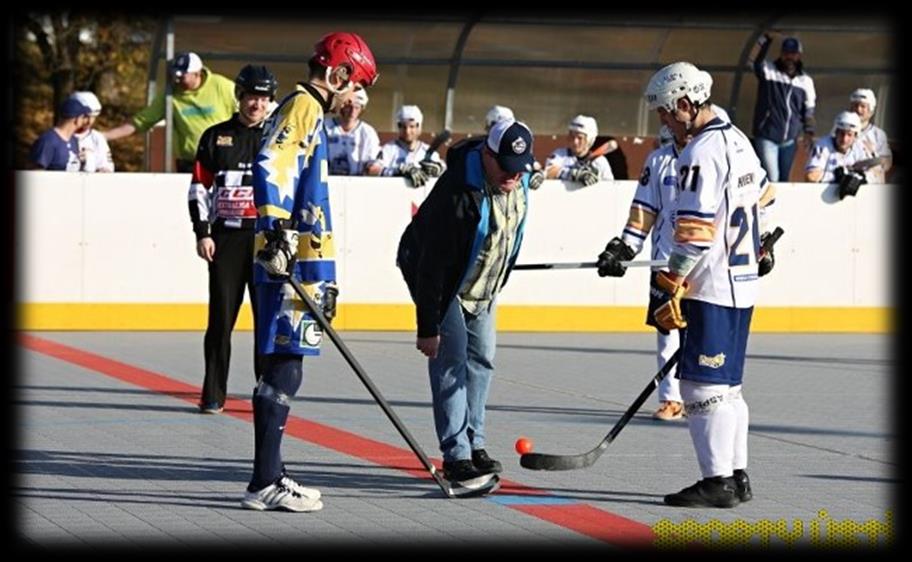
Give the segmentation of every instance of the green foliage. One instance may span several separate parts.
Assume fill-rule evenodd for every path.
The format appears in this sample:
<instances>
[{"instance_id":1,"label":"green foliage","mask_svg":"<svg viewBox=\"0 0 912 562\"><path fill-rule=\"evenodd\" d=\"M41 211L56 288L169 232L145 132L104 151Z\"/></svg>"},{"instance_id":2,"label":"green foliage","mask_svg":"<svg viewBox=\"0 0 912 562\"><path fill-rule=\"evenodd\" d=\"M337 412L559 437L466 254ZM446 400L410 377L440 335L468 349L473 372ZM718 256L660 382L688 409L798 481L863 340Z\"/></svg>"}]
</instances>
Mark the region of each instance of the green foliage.
<instances>
[{"instance_id":1,"label":"green foliage","mask_svg":"<svg viewBox=\"0 0 912 562\"><path fill-rule=\"evenodd\" d=\"M16 62L14 88L16 143L13 156L16 169L27 169L29 147L42 132L53 126L55 109L73 90L93 90L104 108L95 125L95 129L106 130L124 122L134 113L146 105L146 88L152 43L160 22L150 17L76 13L54 13L50 14L29 14L17 22L14 47ZM143 134L136 134L110 143L117 171L142 171L144 144Z\"/></svg>"}]
</instances>

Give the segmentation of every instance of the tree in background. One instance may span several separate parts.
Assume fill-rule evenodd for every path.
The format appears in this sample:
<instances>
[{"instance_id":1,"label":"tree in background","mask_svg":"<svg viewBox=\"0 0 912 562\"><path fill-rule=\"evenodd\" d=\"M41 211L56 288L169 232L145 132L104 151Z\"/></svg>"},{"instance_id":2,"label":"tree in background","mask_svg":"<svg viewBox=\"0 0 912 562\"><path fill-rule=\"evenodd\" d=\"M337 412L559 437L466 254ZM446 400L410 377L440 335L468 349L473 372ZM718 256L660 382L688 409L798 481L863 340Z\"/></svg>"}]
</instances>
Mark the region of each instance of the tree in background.
<instances>
[{"instance_id":1,"label":"tree in background","mask_svg":"<svg viewBox=\"0 0 912 562\"><path fill-rule=\"evenodd\" d=\"M155 18L113 14L109 15L71 12L59 12L51 14L30 14L21 16L15 27L15 45L14 94L16 139L14 149L14 165L19 169L26 168L29 147L40 134L54 124L56 109L71 92L78 90L94 91L104 108L95 126L103 130L119 124L146 105L146 89L153 36L160 23ZM137 135L111 146L117 171L143 171L144 135Z\"/></svg>"}]
</instances>

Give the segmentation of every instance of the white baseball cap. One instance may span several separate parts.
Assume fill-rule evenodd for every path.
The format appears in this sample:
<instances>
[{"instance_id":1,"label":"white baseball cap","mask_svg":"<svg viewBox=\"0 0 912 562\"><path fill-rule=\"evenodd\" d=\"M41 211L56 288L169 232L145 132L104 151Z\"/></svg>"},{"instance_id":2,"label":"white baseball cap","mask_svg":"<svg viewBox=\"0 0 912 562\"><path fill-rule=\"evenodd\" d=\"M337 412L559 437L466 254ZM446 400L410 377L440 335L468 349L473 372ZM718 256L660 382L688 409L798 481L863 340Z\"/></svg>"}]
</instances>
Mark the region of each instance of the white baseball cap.
<instances>
[{"instance_id":1,"label":"white baseball cap","mask_svg":"<svg viewBox=\"0 0 912 562\"><path fill-rule=\"evenodd\" d=\"M397 123L402 123L408 120L414 121L417 125L421 125L423 121L423 114L417 105L403 105L397 113L396 120L397 118Z\"/></svg>"},{"instance_id":2,"label":"white baseball cap","mask_svg":"<svg viewBox=\"0 0 912 562\"><path fill-rule=\"evenodd\" d=\"M850 96L850 102L861 102L869 104L872 113L875 109L876 105L876 98L872 89L860 88L852 92Z\"/></svg>"},{"instance_id":3,"label":"white baseball cap","mask_svg":"<svg viewBox=\"0 0 912 562\"><path fill-rule=\"evenodd\" d=\"M513 111L508 107L497 105L493 105L487 113L485 119L485 128L489 129L496 123L502 120L507 119L511 120L515 119Z\"/></svg>"},{"instance_id":4,"label":"white baseball cap","mask_svg":"<svg viewBox=\"0 0 912 562\"><path fill-rule=\"evenodd\" d=\"M69 97L77 100L84 105L88 107L91 111L90 115L94 116L98 116L102 110L102 106L96 95L89 91L76 91Z\"/></svg>"},{"instance_id":5,"label":"white baseball cap","mask_svg":"<svg viewBox=\"0 0 912 562\"><path fill-rule=\"evenodd\" d=\"M203 69L203 65L199 56L193 52L184 52L176 55L170 67L172 77L176 79L187 73L199 72Z\"/></svg>"},{"instance_id":6,"label":"white baseball cap","mask_svg":"<svg viewBox=\"0 0 912 562\"><path fill-rule=\"evenodd\" d=\"M598 134L598 129L596 120L592 117L584 115L576 115L570 122L568 127L570 131L579 132L583 133L591 143Z\"/></svg>"}]
</instances>

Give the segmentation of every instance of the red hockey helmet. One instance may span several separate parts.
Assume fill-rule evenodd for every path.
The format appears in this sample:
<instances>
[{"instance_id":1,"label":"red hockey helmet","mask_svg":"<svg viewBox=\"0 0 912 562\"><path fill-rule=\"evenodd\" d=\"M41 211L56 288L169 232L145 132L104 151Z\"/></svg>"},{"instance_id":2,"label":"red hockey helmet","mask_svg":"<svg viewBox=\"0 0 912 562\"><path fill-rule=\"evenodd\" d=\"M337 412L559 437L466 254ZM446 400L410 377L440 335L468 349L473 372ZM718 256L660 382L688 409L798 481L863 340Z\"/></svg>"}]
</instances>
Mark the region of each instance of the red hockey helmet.
<instances>
[{"instance_id":1,"label":"red hockey helmet","mask_svg":"<svg viewBox=\"0 0 912 562\"><path fill-rule=\"evenodd\" d=\"M358 83L365 87L372 86L379 76L373 54L364 40L357 34L345 32L335 32L326 35L315 44L314 51L314 57L319 64L330 69L343 66L349 69L349 80L353 83Z\"/></svg>"}]
</instances>

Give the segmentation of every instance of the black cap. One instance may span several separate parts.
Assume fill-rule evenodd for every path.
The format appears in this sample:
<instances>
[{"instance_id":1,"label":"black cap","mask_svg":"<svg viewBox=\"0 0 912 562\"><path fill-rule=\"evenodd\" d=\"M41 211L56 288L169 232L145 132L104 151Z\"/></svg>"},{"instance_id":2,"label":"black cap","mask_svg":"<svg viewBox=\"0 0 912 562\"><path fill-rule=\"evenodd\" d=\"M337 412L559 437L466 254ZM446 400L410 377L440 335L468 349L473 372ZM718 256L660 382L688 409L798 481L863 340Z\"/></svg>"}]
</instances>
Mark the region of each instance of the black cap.
<instances>
[{"instance_id":1,"label":"black cap","mask_svg":"<svg viewBox=\"0 0 912 562\"><path fill-rule=\"evenodd\" d=\"M524 123L509 119L504 119L494 124L487 136L487 147L497 155L496 159L500 168L509 173L531 172L534 159L532 150L533 138L530 130Z\"/></svg>"}]
</instances>

